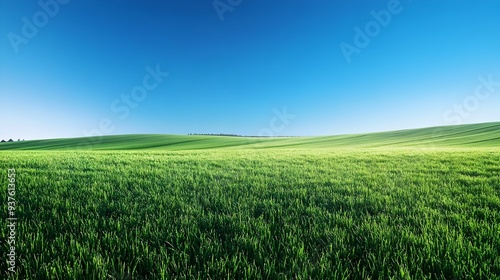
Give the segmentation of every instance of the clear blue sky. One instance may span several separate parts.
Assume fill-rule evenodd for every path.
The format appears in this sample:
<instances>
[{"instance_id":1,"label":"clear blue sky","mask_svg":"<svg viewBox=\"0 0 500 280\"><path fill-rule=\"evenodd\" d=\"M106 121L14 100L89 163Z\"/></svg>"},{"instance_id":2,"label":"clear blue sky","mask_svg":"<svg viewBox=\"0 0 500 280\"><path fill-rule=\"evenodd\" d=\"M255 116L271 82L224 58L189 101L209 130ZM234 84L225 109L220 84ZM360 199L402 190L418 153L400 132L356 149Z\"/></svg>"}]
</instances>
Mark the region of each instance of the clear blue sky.
<instances>
[{"instance_id":1,"label":"clear blue sky","mask_svg":"<svg viewBox=\"0 0 500 280\"><path fill-rule=\"evenodd\" d=\"M0 1L0 138L31 139L77 137L100 132L111 134L158 133L165 134L216 133L294 135L326 135L389 130L461 123L500 121L500 1L405 0L395 1L320 0L316 1L221 0L217 2L197 0L185 1L114 1L41 0L42 6L35 1ZM284 122L275 114L285 108L289 117ZM158 67L160 72L156 79L147 75ZM377 23L372 11L380 15ZM346 45L351 53L346 56Z\"/></svg>"}]
</instances>

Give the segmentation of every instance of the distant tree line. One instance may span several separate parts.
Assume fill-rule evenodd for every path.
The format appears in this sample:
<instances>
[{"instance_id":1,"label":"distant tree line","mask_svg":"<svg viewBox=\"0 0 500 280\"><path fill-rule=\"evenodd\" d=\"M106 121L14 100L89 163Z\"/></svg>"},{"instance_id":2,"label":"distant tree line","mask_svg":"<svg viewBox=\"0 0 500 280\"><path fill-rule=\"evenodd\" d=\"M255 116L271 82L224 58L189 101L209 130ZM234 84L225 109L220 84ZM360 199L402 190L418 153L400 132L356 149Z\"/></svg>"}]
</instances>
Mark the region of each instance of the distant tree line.
<instances>
[{"instance_id":1,"label":"distant tree line","mask_svg":"<svg viewBox=\"0 0 500 280\"><path fill-rule=\"evenodd\" d=\"M14 142L14 140L10 139L7 141L3 139L0 141L0 143L10 142ZM17 141L26 141L24 139L20 140L22 139L18 139Z\"/></svg>"},{"instance_id":2,"label":"distant tree line","mask_svg":"<svg viewBox=\"0 0 500 280\"><path fill-rule=\"evenodd\" d=\"M212 136L224 136L239 137L243 137L242 135L234 134L227 134L221 133L217 134L205 133L190 133L187 135L195 135Z\"/></svg>"},{"instance_id":3,"label":"distant tree line","mask_svg":"<svg viewBox=\"0 0 500 280\"><path fill-rule=\"evenodd\" d=\"M300 137L298 136L260 136L248 135L230 134L221 133L217 134L211 133L190 133L187 135L192 135L209 136L220 136L237 137Z\"/></svg>"}]
</instances>

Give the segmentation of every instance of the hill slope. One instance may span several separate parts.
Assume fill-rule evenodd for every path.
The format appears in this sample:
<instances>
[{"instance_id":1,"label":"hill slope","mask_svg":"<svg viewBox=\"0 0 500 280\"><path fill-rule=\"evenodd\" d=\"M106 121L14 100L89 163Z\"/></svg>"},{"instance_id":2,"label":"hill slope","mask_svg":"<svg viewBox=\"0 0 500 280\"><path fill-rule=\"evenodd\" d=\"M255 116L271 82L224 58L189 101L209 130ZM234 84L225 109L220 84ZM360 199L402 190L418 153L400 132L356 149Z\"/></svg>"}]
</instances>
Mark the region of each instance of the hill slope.
<instances>
[{"instance_id":1,"label":"hill slope","mask_svg":"<svg viewBox=\"0 0 500 280\"><path fill-rule=\"evenodd\" d=\"M268 148L366 148L389 147L500 147L500 122L495 123L488 123L413 129L385 132L347 135L312 137L295 137L273 138L211 136L192 135L188 136L180 135L121 135L87 138L78 138L39 140L5 143L0 143L0 150L112 150L158 149L173 150L185 150L231 148L261 149Z\"/></svg>"}]
</instances>

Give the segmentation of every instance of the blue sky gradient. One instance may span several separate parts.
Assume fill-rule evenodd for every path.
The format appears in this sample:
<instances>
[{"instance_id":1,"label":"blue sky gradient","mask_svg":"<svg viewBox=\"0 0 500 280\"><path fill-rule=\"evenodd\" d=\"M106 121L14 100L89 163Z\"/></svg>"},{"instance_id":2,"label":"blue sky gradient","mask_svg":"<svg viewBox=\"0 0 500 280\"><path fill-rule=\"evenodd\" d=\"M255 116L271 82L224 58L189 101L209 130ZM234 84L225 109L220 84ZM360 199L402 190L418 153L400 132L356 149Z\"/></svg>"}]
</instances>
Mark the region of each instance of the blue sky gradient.
<instances>
[{"instance_id":1,"label":"blue sky gradient","mask_svg":"<svg viewBox=\"0 0 500 280\"><path fill-rule=\"evenodd\" d=\"M393 0L385 1L266 1L262 0L178 1L70 1L42 0L37 1L1 1L0 6L0 93L0 139L19 138L31 139L77 137L102 133L109 134L159 133L164 134L209 133L230 133L248 135L325 135L366 132L465 123L500 121L500 1L470 1ZM370 42L362 47L356 45L357 27L365 34ZM133 102L123 102L123 96L141 93L140 88L152 88ZM346 58L340 46L344 43L358 49ZM383 25L373 17L373 13L391 16ZM147 69L160 69L160 79L155 79ZM31 23L37 32L27 32ZM366 31L370 24L379 28Z\"/></svg>"}]
</instances>

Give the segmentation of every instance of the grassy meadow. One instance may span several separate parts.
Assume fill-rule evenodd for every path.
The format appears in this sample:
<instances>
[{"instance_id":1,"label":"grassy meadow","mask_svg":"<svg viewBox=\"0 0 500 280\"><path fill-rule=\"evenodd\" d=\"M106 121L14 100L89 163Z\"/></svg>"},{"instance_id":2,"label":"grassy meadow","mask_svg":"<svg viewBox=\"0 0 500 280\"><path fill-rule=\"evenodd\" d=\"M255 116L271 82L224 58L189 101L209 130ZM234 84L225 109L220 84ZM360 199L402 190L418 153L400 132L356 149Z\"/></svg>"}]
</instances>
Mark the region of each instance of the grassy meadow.
<instances>
[{"instance_id":1,"label":"grassy meadow","mask_svg":"<svg viewBox=\"0 0 500 280\"><path fill-rule=\"evenodd\" d=\"M7 169L16 169L16 238L17 270L15 274L7 272L7 263L2 261L0 278L11 279L500 279L500 123L483 124L342 136L275 138L149 135L107 136L101 139L77 138L1 143L0 148L1 191L6 198L8 181ZM2 219L0 235L2 259L8 250L6 219ZM7 217L7 204L2 202L2 213Z\"/></svg>"}]
</instances>

